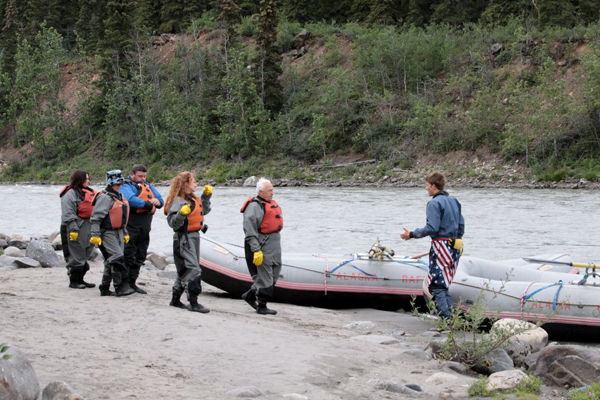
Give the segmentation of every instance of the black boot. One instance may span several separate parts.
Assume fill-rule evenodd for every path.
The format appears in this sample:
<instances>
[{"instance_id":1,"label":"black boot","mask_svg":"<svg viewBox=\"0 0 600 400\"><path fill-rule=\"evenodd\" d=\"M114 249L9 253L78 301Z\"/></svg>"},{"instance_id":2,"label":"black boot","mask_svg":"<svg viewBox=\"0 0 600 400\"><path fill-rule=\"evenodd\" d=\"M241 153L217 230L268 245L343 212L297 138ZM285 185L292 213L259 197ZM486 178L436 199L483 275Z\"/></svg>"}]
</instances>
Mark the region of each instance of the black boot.
<instances>
[{"instance_id":1,"label":"black boot","mask_svg":"<svg viewBox=\"0 0 600 400\"><path fill-rule=\"evenodd\" d=\"M181 302L180 297L181 299L182 291L177 290L173 288L173 292L171 302L168 304L171 306L184 309L188 309L188 306Z\"/></svg>"},{"instance_id":2,"label":"black boot","mask_svg":"<svg viewBox=\"0 0 600 400\"><path fill-rule=\"evenodd\" d=\"M140 288L136 285L136 280L131 280L130 278L130 282L129 285L134 291L135 292L141 294L147 294L147 291L144 290Z\"/></svg>"},{"instance_id":3,"label":"black boot","mask_svg":"<svg viewBox=\"0 0 600 400\"><path fill-rule=\"evenodd\" d=\"M258 303L257 310L256 312L259 314L264 315L276 315L277 313L277 311L269 309L268 309L266 305L268 303Z\"/></svg>"},{"instance_id":4,"label":"black boot","mask_svg":"<svg viewBox=\"0 0 600 400\"><path fill-rule=\"evenodd\" d=\"M83 275L81 271L82 271L83 267L72 267L69 272L69 280L70 278L69 288L80 289L84 289L87 287L81 282L83 279Z\"/></svg>"},{"instance_id":5,"label":"black boot","mask_svg":"<svg viewBox=\"0 0 600 400\"><path fill-rule=\"evenodd\" d=\"M133 289L128 286L130 285L122 284L121 285L115 286L115 293L117 297L126 296L130 295L134 293L135 293Z\"/></svg>"},{"instance_id":6,"label":"black boot","mask_svg":"<svg viewBox=\"0 0 600 400\"><path fill-rule=\"evenodd\" d=\"M79 283L84 285L88 288L94 288L96 285L92 283L89 283L84 281L84 277L87 271L89 271L90 268L88 263L86 262L83 270L83 274L81 276Z\"/></svg>"},{"instance_id":7,"label":"black boot","mask_svg":"<svg viewBox=\"0 0 600 400\"><path fill-rule=\"evenodd\" d=\"M197 299L197 295L193 294L195 295L190 294L188 299L190 303L189 310L190 311L198 312L203 313L209 313L210 311L209 309L205 307L198 303Z\"/></svg>"},{"instance_id":8,"label":"black boot","mask_svg":"<svg viewBox=\"0 0 600 400\"><path fill-rule=\"evenodd\" d=\"M69 288L80 289L85 289L86 287L86 285L85 284L73 281L71 281L69 285Z\"/></svg>"},{"instance_id":9,"label":"black boot","mask_svg":"<svg viewBox=\"0 0 600 400\"><path fill-rule=\"evenodd\" d=\"M109 286L101 285L99 287L101 296L115 296L115 294L113 291L109 290Z\"/></svg>"},{"instance_id":10,"label":"black boot","mask_svg":"<svg viewBox=\"0 0 600 400\"><path fill-rule=\"evenodd\" d=\"M250 290L244 293L241 297L244 301L248 303L254 310L257 310L258 305L257 305L255 292L251 288Z\"/></svg>"}]
</instances>

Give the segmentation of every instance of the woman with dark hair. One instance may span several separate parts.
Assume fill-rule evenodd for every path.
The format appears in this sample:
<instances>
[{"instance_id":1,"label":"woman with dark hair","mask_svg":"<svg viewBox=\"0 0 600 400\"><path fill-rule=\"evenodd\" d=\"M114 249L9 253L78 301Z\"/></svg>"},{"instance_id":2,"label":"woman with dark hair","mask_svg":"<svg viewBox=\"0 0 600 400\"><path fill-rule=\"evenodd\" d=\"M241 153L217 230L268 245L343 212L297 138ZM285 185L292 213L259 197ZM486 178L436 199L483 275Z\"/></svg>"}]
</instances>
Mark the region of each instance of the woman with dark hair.
<instances>
[{"instance_id":1,"label":"woman with dark hair","mask_svg":"<svg viewBox=\"0 0 600 400\"><path fill-rule=\"evenodd\" d=\"M194 175L190 172L181 172L173 179L164 209L168 224L174 230L173 241L173 249L177 275L173 288L173 293L170 305L176 307L202 313L207 313L211 310L198 303L198 297L201 292L201 268L199 264L200 232L203 227L204 216L210 212L210 200L213 188L207 184L204 188L200 199L194 194L197 186ZM189 307L182 303L180 299L185 290L189 303Z\"/></svg>"},{"instance_id":2,"label":"woman with dark hair","mask_svg":"<svg viewBox=\"0 0 600 400\"><path fill-rule=\"evenodd\" d=\"M95 287L95 284L85 282L84 277L89 268L87 260L93 248L90 242L90 220L93 208L92 202L97 192L89 187L89 174L81 170L77 170L72 173L69 184L60 192L62 213L61 232L63 239L63 249L67 263L67 270L70 281L69 288L82 289Z\"/></svg>"}]
</instances>

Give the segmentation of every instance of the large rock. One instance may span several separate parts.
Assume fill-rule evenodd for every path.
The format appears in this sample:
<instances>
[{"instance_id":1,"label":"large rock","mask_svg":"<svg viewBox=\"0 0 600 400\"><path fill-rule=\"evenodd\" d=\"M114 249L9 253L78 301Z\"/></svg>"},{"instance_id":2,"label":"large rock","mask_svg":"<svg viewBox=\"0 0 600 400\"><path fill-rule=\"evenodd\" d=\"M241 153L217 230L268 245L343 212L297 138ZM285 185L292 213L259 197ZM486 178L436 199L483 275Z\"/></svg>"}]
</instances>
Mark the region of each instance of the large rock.
<instances>
[{"instance_id":1,"label":"large rock","mask_svg":"<svg viewBox=\"0 0 600 400\"><path fill-rule=\"evenodd\" d=\"M8 243L9 246L16 247L19 249L25 250L27 247L29 243L29 241L28 240L20 239L11 239Z\"/></svg>"},{"instance_id":2,"label":"large rock","mask_svg":"<svg viewBox=\"0 0 600 400\"><path fill-rule=\"evenodd\" d=\"M546 378L552 381L557 385L570 388L577 388L592 384L597 381L600 376L600 369L595 365L575 355L569 355L555 361L550 365Z\"/></svg>"},{"instance_id":3,"label":"large rock","mask_svg":"<svg viewBox=\"0 0 600 400\"><path fill-rule=\"evenodd\" d=\"M40 268L42 267L39 261L33 259L28 257L19 257L21 258L16 258L14 262L19 268Z\"/></svg>"},{"instance_id":4,"label":"large rock","mask_svg":"<svg viewBox=\"0 0 600 400\"><path fill-rule=\"evenodd\" d=\"M12 257L20 257L24 256L23 252L19 248L11 246L10 246L5 249L4 250L4 255Z\"/></svg>"},{"instance_id":5,"label":"large rock","mask_svg":"<svg viewBox=\"0 0 600 400\"><path fill-rule=\"evenodd\" d=\"M0 246L3 250L4 249L8 247L8 242L4 239L0 239Z\"/></svg>"},{"instance_id":6,"label":"large rock","mask_svg":"<svg viewBox=\"0 0 600 400\"><path fill-rule=\"evenodd\" d=\"M304 47L305 47L306 43L310 37L311 36L310 32L305 29L303 29L299 34L295 36L291 47L294 49L300 49Z\"/></svg>"},{"instance_id":7,"label":"large rock","mask_svg":"<svg viewBox=\"0 0 600 400\"><path fill-rule=\"evenodd\" d=\"M11 257L6 255L2 255L1 257L0 255L0 267L8 267L13 266L17 267L17 265L15 263L16 258L15 257Z\"/></svg>"},{"instance_id":8,"label":"large rock","mask_svg":"<svg viewBox=\"0 0 600 400\"><path fill-rule=\"evenodd\" d=\"M0 360L0 400L36 400L40 392L40 388L38 380L34 370L24 353L17 347L13 346L9 346L8 350L4 353L12 356L7 360Z\"/></svg>"},{"instance_id":9,"label":"large rock","mask_svg":"<svg viewBox=\"0 0 600 400\"><path fill-rule=\"evenodd\" d=\"M495 322L490 332L492 334L500 330L511 332L521 332L511 337L508 341L510 342L514 340L518 343L524 343L529 349L529 353L535 353L540 351L548 344L548 333L543 329L527 321L512 319L502 319ZM511 353L507 351L510 355Z\"/></svg>"},{"instance_id":10,"label":"large rock","mask_svg":"<svg viewBox=\"0 0 600 400\"><path fill-rule=\"evenodd\" d=\"M62 241L60 234L59 234L51 241L52 247L56 250L63 250L63 246Z\"/></svg>"},{"instance_id":11,"label":"large rock","mask_svg":"<svg viewBox=\"0 0 600 400\"><path fill-rule=\"evenodd\" d=\"M255 187L259 179L255 176L250 176L252 177L247 178L244 183L243 186L246 187Z\"/></svg>"},{"instance_id":12,"label":"large rock","mask_svg":"<svg viewBox=\"0 0 600 400\"><path fill-rule=\"evenodd\" d=\"M154 253L147 257L147 260L151 261L154 266L158 269L163 270L167 267L168 263L166 262L165 257L163 257L155 253Z\"/></svg>"},{"instance_id":13,"label":"large rock","mask_svg":"<svg viewBox=\"0 0 600 400\"><path fill-rule=\"evenodd\" d=\"M535 364L532 369L535 376L546 377L547 374L552 363L556 361L572 355L580 358L597 367L600 367L600 350L591 347L587 347L576 345L556 345L552 346L548 346L541 351Z\"/></svg>"},{"instance_id":14,"label":"large rock","mask_svg":"<svg viewBox=\"0 0 600 400\"><path fill-rule=\"evenodd\" d=\"M52 381L46 386L42 392L41 400L85 400L82 396L78 395L68 384L62 381Z\"/></svg>"},{"instance_id":15,"label":"large rock","mask_svg":"<svg viewBox=\"0 0 600 400\"><path fill-rule=\"evenodd\" d=\"M493 374L488 377L487 390L511 390L516 388L520 382L524 379L528 379L526 374L522 371L518 369L509 370L498 372Z\"/></svg>"},{"instance_id":16,"label":"large rock","mask_svg":"<svg viewBox=\"0 0 600 400\"><path fill-rule=\"evenodd\" d=\"M477 365L472 368L475 371L482 374L489 375L498 372L514 369L514 365L513 361L509 356L505 350L501 349L496 349L487 356L484 361Z\"/></svg>"},{"instance_id":17,"label":"large rock","mask_svg":"<svg viewBox=\"0 0 600 400\"><path fill-rule=\"evenodd\" d=\"M26 256L36 260L45 268L61 266L61 261L51 244L45 241L38 240L34 240L29 243L26 252Z\"/></svg>"}]
</instances>

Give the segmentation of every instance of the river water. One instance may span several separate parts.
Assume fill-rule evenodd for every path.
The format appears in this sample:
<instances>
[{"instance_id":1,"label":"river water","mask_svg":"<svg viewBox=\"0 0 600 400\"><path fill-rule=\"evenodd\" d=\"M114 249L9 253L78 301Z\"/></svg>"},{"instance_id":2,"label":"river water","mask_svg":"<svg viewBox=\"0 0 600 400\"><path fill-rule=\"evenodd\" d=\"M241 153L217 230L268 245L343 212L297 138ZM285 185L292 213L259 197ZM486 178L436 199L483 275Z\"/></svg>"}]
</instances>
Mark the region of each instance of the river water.
<instances>
[{"instance_id":1,"label":"river water","mask_svg":"<svg viewBox=\"0 0 600 400\"><path fill-rule=\"evenodd\" d=\"M450 189L450 194L461 202L466 224L464 240L466 255L499 260L553 253L568 253L578 262L599 262L600 258L596 244L598 220L598 192L575 190L472 189ZM290 188L276 188L274 197L283 208L285 225L282 234L283 251L287 253L340 254L367 252L376 240L400 254L420 254L428 251L429 239L402 241L399 236L403 226L411 230L425 225L425 207L429 198L424 188L356 188L294 187ZM49 234L60 229L60 203L58 195L63 186L35 185L0 185L0 232L8 234L16 233L32 237ZM209 228L207 235L215 240L243 245L242 215L239 211L245 200L255 194L254 188L218 187L214 189L212 200L212 212L205 218ZM163 254L171 253L172 234L161 209L155 215L152 227L150 250ZM158 187L159 192L166 199L168 187Z\"/></svg>"}]
</instances>

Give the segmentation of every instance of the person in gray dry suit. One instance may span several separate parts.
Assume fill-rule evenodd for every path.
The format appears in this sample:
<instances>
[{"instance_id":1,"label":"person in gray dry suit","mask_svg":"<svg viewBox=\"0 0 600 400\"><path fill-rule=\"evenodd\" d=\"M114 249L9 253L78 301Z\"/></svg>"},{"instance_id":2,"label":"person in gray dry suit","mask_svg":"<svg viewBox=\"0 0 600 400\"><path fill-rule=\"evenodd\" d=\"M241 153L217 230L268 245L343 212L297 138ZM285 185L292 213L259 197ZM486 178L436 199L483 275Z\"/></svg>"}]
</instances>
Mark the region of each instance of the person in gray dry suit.
<instances>
[{"instance_id":1,"label":"person in gray dry suit","mask_svg":"<svg viewBox=\"0 0 600 400\"><path fill-rule=\"evenodd\" d=\"M129 206L127 201L119 192L124 180L121 170L107 171L106 189L99 193L93 203L94 207L90 220L91 224L91 243L98 245L104 257L104 271L101 284L99 287L101 296L125 296L135 293L124 279L127 271L125 266L124 255L124 244L130 240L126 228L129 212ZM111 279L114 283L115 293L109 290Z\"/></svg>"},{"instance_id":2,"label":"person in gray dry suit","mask_svg":"<svg viewBox=\"0 0 600 400\"><path fill-rule=\"evenodd\" d=\"M64 233L63 243L64 255L67 262L67 271L70 281L69 287L78 289L93 288L96 284L84 282L84 276L90 268L87 261L93 248L89 241L90 237L90 219L93 207L92 202L97 193L89 185L89 174L81 170L77 170L72 173L69 184L60 192L61 204L61 237Z\"/></svg>"},{"instance_id":3,"label":"person in gray dry suit","mask_svg":"<svg viewBox=\"0 0 600 400\"><path fill-rule=\"evenodd\" d=\"M277 311L267 308L267 302L273 299L274 286L280 274L282 266L281 243L281 237L280 232L283 227L283 218L281 209L273 197L273 186L267 179L261 178L257 184L257 196L246 201L241 210L243 214L243 227L245 234L245 255L248 268L253 281L252 288L241 296L258 314L269 315L275 315Z\"/></svg>"},{"instance_id":4,"label":"person in gray dry suit","mask_svg":"<svg viewBox=\"0 0 600 400\"><path fill-rule=\"evenodd\" d=\"M164 211L167 216L168 225L173 229L173 251L177 274L172 291L172 298L169 305L195 312L208 313L209 309L198 303L198 297L201 293L201 268L199 264L200 248L200 231L205 232L204 216L210 212L213 187L206 184L200 199L195 195L197 185L194 175L190 172L181 172L173 179L165 205ZM182 303L180 299L185 290L189 303L189 307Z\"/></svg>"}]
</instances>

